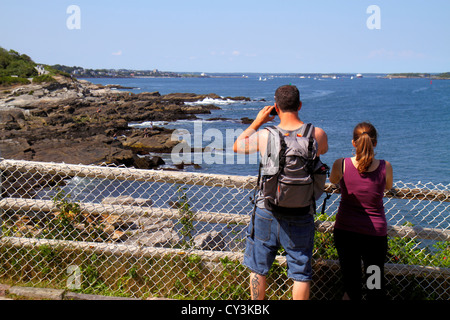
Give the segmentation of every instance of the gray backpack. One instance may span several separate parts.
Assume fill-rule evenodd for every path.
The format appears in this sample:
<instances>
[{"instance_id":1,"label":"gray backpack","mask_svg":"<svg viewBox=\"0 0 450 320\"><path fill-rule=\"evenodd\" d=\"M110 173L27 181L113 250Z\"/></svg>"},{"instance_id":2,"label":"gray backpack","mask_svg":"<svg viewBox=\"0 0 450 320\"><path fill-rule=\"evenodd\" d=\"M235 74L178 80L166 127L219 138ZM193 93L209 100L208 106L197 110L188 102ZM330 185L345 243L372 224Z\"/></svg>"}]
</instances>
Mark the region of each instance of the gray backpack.
<instances>
[{"instance_id":1,"label":"gray backpack","mask_svg":"<svg viewBox=\"0 0 450 320\"><path fill-rule=\"evenodd\" d=\"M316 206L315 202L320 198L324 191L325 180L329 169L327 165L322 163L317 155L317 143L313 137L314 126L309 123L302 126L299 130L293 131L286 131L274 126L265 128L270 131L266 153L261 159L260 171L258 179L258 185L260 189L260 193L264 199L264 206L269 210L274 210L280 213L290 213L294 214L309 213L315 213Z\"/></svg>"}]
</instances>

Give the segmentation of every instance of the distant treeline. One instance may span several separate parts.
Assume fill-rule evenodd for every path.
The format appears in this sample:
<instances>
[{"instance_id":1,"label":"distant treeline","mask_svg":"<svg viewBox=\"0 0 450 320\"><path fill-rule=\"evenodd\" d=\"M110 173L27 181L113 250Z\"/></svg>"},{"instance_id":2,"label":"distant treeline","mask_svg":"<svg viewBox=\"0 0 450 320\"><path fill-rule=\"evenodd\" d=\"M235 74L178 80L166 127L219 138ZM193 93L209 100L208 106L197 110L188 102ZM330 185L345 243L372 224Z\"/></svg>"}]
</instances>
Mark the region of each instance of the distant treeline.
<instances>
[{"instance_id":1,"label":"distant treeline","mask_svg":"<svg viewBox=\"0 0 450 320\"><path fill-rule=\"evenodd\" d=\"M441 79L450 79L450 72L446 72L444 73L435 74L427 73L396 73L388 74L387 77L407 78L422 78Z\"/></svg>"},{"instance_id":2,"label":"distant treeline","mask_svg":"<svg viewBox=\"0 0 450 320\"><path fill-rule=\"evenodd\" d=\"M73 67L58 64L50 66L53 68L74 76L81 78L87 78L110 77L181 77L182 75L174 72L160 71L156 69L152 70L141 70L119 69L86 69L82 67L76 66L71 66Z\"/></svg>"}]
</instances>

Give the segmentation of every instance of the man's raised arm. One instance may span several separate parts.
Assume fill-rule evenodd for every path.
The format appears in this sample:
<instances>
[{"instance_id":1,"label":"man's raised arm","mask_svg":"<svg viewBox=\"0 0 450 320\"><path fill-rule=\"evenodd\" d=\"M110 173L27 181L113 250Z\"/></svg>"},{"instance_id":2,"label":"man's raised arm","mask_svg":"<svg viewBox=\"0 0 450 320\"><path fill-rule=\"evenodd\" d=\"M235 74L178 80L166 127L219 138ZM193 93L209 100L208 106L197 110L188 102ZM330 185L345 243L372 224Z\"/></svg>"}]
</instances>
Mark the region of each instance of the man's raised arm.
<instances>
[{"instance_id":1,"label":"man's raised arm","mask_svg":"<svg viewBox=\"0 0 450 320\"><path fill-rule=\"evenodd\" d=\"M261 133L257 132L260 127L267 122L272 121L276 116L270 116L270 113L275 106L266 106L259 112L256 118L252 123L236 140L233 146L233 151L237 153L244 154L249 154L254 153L260 150L260 143Z\"/></svg>"}]
</instances>

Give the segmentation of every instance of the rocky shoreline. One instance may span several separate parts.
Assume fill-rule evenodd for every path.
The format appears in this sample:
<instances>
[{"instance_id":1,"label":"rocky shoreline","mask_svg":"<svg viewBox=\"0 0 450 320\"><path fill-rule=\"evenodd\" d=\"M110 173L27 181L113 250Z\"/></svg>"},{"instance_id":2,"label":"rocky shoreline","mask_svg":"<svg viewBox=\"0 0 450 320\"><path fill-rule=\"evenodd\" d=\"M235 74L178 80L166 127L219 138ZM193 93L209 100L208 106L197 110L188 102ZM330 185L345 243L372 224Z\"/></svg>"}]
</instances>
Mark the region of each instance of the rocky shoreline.
<instances>
[{"instance_id":1,"label":"rocky shoreline","mask_svg":"<svg viewBox=\"0 0 450 320\"><path fill-rule=\"evenodd\" d=\"M155 168L162 164L161 159L144 156L150 153L169 153L178 142L171 140L173 130L155 126L150 129L140 129L129 126L132 122L155 121L173 121L181 119L197 119L196 114L210 114L212 109L221 109L214 105L197 105L185 104L207 98L218 99L223 98L215 94L201 95L193 93L174 93L162 95L158 92L145 92L136 94L125 91L116 90L114 86L96 85L84 80L77 80L60 76L53 83L34 84L0 88L0 157L7 159L25 160L49 162L62 162L70 164L94 164L107 163L145 169ZM228 97L222 99L246 100L251 100L245 97Z\"/></svg>"},{"instance_id":2,"label":"rocky shoreline","mask_svg":"<svg viewBox=\"0 0 450 320\"><path fill-rule=\"evenodd\" d=\"M128 124L149 121L173 121L181 119L197 119L196 114L210 114L212 109L221 109L214 105L200 105L186 103L209 99L221 99L217 94L200 95L192 93L176 93L165 95L156 92L135 94L114 89L110 86L95 85L86 81L79 81L69 78L59 77L56 82L0 88L0 157L6 159L24 160L76 164L113 164L142 169L155 169L165 163L161 157L147 155L151 153L169 153L179 141L172 141L172 130L155 126L145 129L135 128ZM169 219L139 217L139 224L136 218L122 216L118 214L103 214L94 218L90 214L73 211L64 212L63 208L54 197L52 205L59 209L46 213L45 218L33 219L33 214L40 215L40 211L35 213L10 210L6 214L17 236L45 237L46 221L57 223L58 219L69 219L74 230L84 236L90 236L94 229L101 233L104 241L156 247L173 247L182 243L182 239L178 233L175 222ZM34 198L39 190L46 187L63 184L62 178L57 175L27 173L13 171L2 173L2 198ZM214 231L199 234L193 240L194 248L213 250L225 249L225 236ZM109 197L102 199L102 206L121 205L131 205L149 207L153 203L148 199L134 199L126 195L125 197ZM250 100L244 97L227 98L223 99Z\"/></svg>"}]
</instances>

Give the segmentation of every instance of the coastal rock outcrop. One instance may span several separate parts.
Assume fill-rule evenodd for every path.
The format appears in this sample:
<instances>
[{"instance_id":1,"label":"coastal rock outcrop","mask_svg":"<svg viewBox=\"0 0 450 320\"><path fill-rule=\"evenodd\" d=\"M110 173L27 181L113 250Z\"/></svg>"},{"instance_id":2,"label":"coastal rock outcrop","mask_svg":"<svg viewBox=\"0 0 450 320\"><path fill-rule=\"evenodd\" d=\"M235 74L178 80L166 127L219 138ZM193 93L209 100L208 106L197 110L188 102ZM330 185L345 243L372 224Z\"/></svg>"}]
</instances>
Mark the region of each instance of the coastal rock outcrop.
<instances>
[{"instance_id":1,"label":"coastal rock outcrop","mask_svg":"<svg viewBox=\"0 0 450 320\"><path fill-rule=\"evenodd\" d=\"M192 102L202 101L206 98L215 99L223 99L216 94L174 93L162 95L158 92L146 92L135 94L131 92L117 90L115 86L96 85L84 80L79 80L58 76L55 82L50 83L23 85L16 87L0 87L0 157L7 159L60 162L75 164L91 164L110 163L141 168L152 168L162 165L161 161L154 161L148 157L137 157L151 152L160 153L168 153L179 141L172 141L172 130L154 126L151 130L131 128L128 124L148 121L175 121L181 119L196 119L196 114L207 114L218 107L211 105L192 104Z\"/></svg>"}]
</instances>

